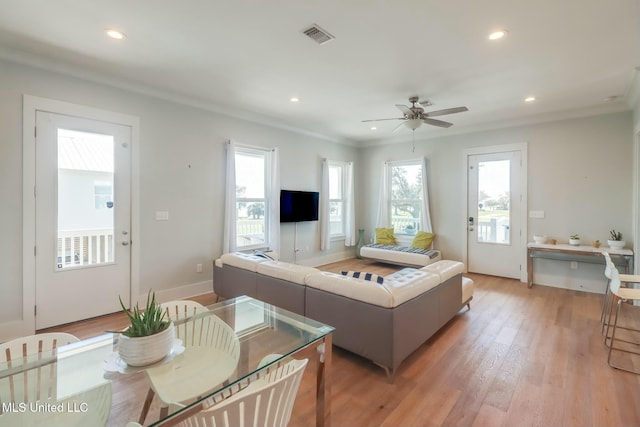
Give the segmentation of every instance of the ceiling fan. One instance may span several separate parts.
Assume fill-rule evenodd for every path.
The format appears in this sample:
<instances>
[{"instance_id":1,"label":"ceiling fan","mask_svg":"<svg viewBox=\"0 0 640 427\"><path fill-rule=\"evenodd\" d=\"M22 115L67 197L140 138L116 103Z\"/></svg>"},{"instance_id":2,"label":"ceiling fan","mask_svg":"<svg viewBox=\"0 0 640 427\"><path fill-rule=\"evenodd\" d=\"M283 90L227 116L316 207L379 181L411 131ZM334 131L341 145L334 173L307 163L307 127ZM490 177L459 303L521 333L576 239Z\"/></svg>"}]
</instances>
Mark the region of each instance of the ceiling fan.
<instances>
[{"instance_id":1,"label":"ceiling fan","mask_svg":"<svg viewBox=\"0 0 640 427\"><path fill-rule=\"evenodd\" d=\"M429 112L425 112L423 107L428 107L432 105L431 101L427 100L420 102L418 96L413 96L408 99L413 104L409 107L405 105L396 104L396 107L403 113L403 117L397 118L362 120L362 122L368 122L392 120L403 120L393 131L394 132L404 125L414 131L424 123L435 126L446 128L450 127L454 124L444 121L431 118L433 117L468 111L468 107L457 107L433 111Z\"/></svg>"}]
</instances>

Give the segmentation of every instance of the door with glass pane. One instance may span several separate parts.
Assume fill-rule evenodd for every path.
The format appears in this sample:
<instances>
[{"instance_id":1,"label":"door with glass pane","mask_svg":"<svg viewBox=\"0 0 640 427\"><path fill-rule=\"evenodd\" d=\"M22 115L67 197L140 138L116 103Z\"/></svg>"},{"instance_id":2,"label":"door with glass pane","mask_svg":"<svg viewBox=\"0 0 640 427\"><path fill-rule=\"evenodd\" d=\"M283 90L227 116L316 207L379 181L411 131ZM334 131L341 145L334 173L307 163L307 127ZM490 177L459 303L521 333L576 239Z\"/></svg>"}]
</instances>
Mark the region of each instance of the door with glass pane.
<instances>
[{"instance_id":1,"label":"door with glass pane","mask_svg":"<svg viewBox=\"0 0 640 427\"><path fill-rule=\"evenodd\" d=\"M520 279L520 268L521 226L520 221L521 197L520 182L521 154L518 150L499 153L468 155L468 201L467 230L468 270L472 272Z\"/></svg>"},{"instance_id":2,"label":"door with glass pane","mask_svg":"<svg viewBox=\"0 0 640 427\"><path fill-rule=\"evenodd\" d=\"M130 141L131 127L39 111L36 115L36 326L39 329L114 312L120 309L119 296L128 307L130 298Z\"/></svg>"}]
</instances>

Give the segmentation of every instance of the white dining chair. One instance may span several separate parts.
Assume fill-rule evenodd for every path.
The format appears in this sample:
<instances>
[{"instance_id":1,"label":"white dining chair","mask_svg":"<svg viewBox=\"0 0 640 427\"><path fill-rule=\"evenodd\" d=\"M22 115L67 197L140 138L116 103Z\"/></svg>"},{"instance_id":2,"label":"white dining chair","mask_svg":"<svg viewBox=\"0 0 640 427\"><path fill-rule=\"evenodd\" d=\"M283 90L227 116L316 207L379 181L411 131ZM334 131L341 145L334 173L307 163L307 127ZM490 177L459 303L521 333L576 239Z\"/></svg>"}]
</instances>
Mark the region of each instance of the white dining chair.
<instances>
[{"instance_id":1,"label":"white dining chair","mask_svg":"<svg viewBox=\"0 0 640 427\"><path fill-rule=\"evenodd\" d=\"M309 359L302 360L293 360L277 367L272 368L265 376L253 381L244 388L221 401L199 411L181 421L179 425L185 427L236 427L263 426L286 427L289 423L301 380ZM173 412L184 408L184 405L173 404L171 408ZM126 427L139 427L139 423L129 423Z\"/></svg>"},{"instance_id":2,"label":"white dining chair","mask_svg":"<svg viewBox=\"0 0 640 427\"><path fill-rule=\"evenodd\" d=\"M111 407L112 395L111 382L107 381L69 396L60 396L58 377L60 363L58 350L65 345L79 342L79 338L67 333L46 333L22 337L0 344L0 362L8 368L17 368L26 363L37 365L30 369L19 370L16 374L0 379L0 400L5 406L0 407L0 425L15 426L50 426L54 425L75 426L105 426ZM31 404L49 405L56 408L62 406L65 410L61 412L32 410ZM10 403L17 405L24 404L26 409L3 413L3 409ZM68 409L78 409L75 412Z\"/></svg>"},{"instance_id":3,"label":"white dining chair","mask_svg":"<svg viewBox=\"0 0 640 427\"><path fill-rule=\"evenodd\" d=\"M150 367L145 370L146 376L150 386L138 422L144 423L154 396L158 397L160 405L160 417L166 416L169 404L175 402L186 404L214 389L219 388L222 383L228 379L236 368L240 357L240 345L239 340L233 329L221 319L212 313L207 315L207 308L189 316L181 319L176 330L180 330L180 338L184 341L185 351L168 363ZM179 376L174 373L180 371Z\"/></svg>"},{"instance_id":4,"label":"white dining chair","mask_svg":"<svg viewBox=\"0 0 640 427\"><path fill-rule=\"evenodd\" d=\"M192 317L199 313L207 312L209 310L204 306L196 301L186 300L176 300L161 304L161 307L165 313L165 318L169 319L174 321L174 326L177 338L181 340L185 346L194 345L195 340L196 338L194 333L195 322L190 322L176 323L176 321Z\"/></svg>"},{"instance_id":5,"label":"white dining chair","mask_svg":"<svg viewBox=\"0 0 640 427\"><path fill-rule=\"evenodd\" d=\"M20 402L25 403L39 401L44 401L48 399L56 399L56 363L42 363L42 365L31 369L25 370L16 374L0 379L0 402ZM22 364L38 360L43 361L56 356L59 347L80 341L77 337L67 333L45 333L18 338L0 344L0 363L8 367L18 367Z\"/></svg>"}]
</instances>

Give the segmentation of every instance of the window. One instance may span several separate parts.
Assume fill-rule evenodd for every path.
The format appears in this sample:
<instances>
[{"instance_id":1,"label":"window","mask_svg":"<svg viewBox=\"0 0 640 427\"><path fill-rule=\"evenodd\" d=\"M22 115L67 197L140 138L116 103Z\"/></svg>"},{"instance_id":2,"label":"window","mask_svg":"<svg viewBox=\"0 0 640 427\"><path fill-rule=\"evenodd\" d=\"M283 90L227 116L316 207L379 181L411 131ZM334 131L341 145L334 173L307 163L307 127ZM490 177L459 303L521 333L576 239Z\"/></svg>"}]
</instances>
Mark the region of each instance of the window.
<instances>
[{"instance_id":1,"label":"window","mask_svg":"<svg viewBox=\"0 0 640 427\"><path fill-rule=\"evenodd\" d=\"M346 209L345 202L346 164L341 162L329 161L329 231L330 237L344 237L345 233L345 215Z\"/></svg>"},{"instance_id":2,"label":"window","mask_svg":"<svg viewBox=\"0 0 640 427\"><path fill-rule=\"evenodd\" d=\"M267 192L267 152L257 149L238 147L235 156L236 202L236 228L237 248L243 250L268 246L267 238L268 234L268 201L266 196Z\"/></svg>"},{"instance_id":3,"label":"window","mask_svg":"<svg viewBox=\"0 0 640 427\"><path fill-rule=\"evenodd\" d=\"M94 182L94 201L95 209L105 209L109 207L108 203L113 201L113 186L112 182L108 182Z\"/></svg>"},{"instance_id":4,"label":"window","mask_svg":"<svg viewBox=\"0 0 640 427\"><path fill-rule=\"evenodd\" d=\"M422 209L423 187L422 166L419 160L414 162L404 162L392 163L390 166L390 196L391 222L396 234L404 234L411 235L416 233L421 223Z\"/></svg>"}]
</instances>

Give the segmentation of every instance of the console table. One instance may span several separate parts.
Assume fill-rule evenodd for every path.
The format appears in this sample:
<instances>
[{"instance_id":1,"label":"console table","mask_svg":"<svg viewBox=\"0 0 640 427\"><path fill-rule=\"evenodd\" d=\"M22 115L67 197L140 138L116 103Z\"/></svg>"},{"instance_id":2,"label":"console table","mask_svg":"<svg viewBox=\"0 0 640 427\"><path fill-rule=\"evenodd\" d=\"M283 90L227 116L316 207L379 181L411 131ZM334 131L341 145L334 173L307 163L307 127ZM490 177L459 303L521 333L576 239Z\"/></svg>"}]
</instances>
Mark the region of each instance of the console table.
<instances>
[{"instance_id":1,"label":"console table","mask_svg":"<svg viewBox=\"0 0 640 427\"><path fill-rule=\"evenodd\" d=\"M540 244L531 242L527 244L528 251L527 266L528 287L530 288L533 284L533 258L539 258L586 263L599 264L605 265L605 260L601 252L608 252L612 260L616 265L624 268L625 273L630 274L633 269L633 251L628 249L616 249L608 247L603 247L597 248L585 245L577 246L566 244Z\"/></svg>"}]
</instances>

